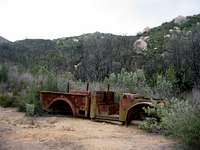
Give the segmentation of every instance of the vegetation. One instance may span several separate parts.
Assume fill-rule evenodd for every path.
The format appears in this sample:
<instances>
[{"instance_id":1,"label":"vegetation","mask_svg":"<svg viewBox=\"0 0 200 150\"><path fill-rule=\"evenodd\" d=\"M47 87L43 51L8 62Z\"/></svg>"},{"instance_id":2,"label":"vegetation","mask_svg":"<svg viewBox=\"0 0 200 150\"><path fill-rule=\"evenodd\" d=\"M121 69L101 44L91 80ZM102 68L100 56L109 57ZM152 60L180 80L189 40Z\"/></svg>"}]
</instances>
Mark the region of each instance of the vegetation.
<instances>
[{"instance_id":1,"label":"vegetation","mask_svg":"<svg viewBox=\"0 0 200 150\"><path fill-rule=\"evenodd\" d=\"M200 143L199 144L200 138L200 126L199 113L200 111L199 106L197 106L188 101L178 100L177 99L173 101L173 103L165 114L163 114L162 123L161 123L163 127L165 130L165 134L175 136L173 137L178 137L178 138L183 140L185 143L190 145L194 147L194 148L198 148Z\"/></svg>"},{"instance_id":2,"label":"vegetation","mask_svg":"<svg viewBox=\"0 0 200 150\"><path fill-rule=\"evenodd\" d=\"M8 79L8 69L5 65L1 65L3 66L0 66L0 82L6 82Z\"/></svg>"},{"instance_id":3,"label":"vegetation","mask_svg":"<svg viewBox=\"0 0 200 150\"><path fill-rule=\"evenodd\" d=\"M6 95L1 95L0 98L0 106L5 107L15 107L16 105L16 98L12 96Z\"/></svg>"},{"instance_id":4,"label":"vegetation","mask_svg":"<svg viewBox=\"0 0 200 150\"><path fill-rule=\"evenodd\" d=\"M144 129L150 132L159 132L169 136L172 136L182 140L185 144L194 149L198 149L200 145L199 146L200 136L200 122L199 118L200 106L198 101L181 100L173 98L169 102L169 104L165 107L158 105L157 107L153 108L149 108L145 110L149 115L157 117L154 119L148 120L144 122L140 125L140 128Z\"/></svg>"}]
</instances>

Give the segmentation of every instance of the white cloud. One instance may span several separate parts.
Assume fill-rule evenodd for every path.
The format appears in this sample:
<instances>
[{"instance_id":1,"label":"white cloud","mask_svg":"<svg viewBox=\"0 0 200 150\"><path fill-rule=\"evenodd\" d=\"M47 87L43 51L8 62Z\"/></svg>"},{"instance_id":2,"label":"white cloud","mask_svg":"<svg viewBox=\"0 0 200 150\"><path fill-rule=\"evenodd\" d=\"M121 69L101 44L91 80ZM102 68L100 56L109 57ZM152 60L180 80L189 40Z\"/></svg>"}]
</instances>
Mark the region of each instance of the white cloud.
<instances>
[{"instance_id":1,"label":"white cloud","mask_svg":"<svg viewBox=\"0 0 200 150\"><path fill-rule=\"evenodd\" d=\"M55 38L76 35L95 31L106 32L117 34L134 34L139 31L143 30L144 27L148 26L152 27L160 24L165 21L169 21L179 15L191 15L199 13L200 2L197 0L167 0L163 1L159 0L0 0L0 35L5 37L11 40L15 40L27 38Z\"/></svg>"}]
</instances>

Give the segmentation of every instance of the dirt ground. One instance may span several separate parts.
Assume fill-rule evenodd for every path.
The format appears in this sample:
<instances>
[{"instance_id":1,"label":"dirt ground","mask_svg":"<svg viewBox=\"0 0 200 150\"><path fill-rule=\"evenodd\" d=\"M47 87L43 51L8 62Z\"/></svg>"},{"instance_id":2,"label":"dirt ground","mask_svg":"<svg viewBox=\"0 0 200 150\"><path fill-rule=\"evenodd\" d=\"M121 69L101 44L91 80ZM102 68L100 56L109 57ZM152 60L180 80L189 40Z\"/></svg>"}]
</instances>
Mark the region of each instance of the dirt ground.
<instances>
[{"instance_id":1,"label":"dirt ground","mask_svg":"<svg viewBox=\"0 0 200 150\"><path fill-rule=\"evenodd\" d=\"M79 150L141 150L145 149L150 150L165 150L172 149L176 143L174 140L165 138L165 137L159 135L147 133L139 129L135 126L131 126L127 127L118 125L114 125L105 123L94 122L89 120L83 119L64 117L57 117L53 116L47 117L39 117L33 118L24 116L24 113L16 112L16 109L12 108L4 108L0 107L0 150L72 150L70 149Z\"/></svg>"}]
</instances>

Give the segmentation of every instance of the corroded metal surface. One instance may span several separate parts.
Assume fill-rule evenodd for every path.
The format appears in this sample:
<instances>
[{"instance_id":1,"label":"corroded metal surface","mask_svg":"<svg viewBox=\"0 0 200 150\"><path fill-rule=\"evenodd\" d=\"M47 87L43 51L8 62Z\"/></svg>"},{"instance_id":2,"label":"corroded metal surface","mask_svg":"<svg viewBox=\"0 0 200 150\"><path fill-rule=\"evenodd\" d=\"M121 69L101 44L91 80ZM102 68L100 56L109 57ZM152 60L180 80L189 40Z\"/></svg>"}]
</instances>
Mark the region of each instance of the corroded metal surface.
<instances>
[{"instance_id":1,"label":"corroded metal surface","mask_svg":"<svg viewBox=\"0 0 200 150\"><path fill-rule=\"evenodd\" d=\"M40 94L40 98L42 101L42 105L44 110L49 111L50 111L50 107L56 102L59 101L63 101L67 103L70 107L73 113L73 116L88 117L89 115L90 96L90 93L88 92L75 92L75 91L67 93L61 92L42 91L41 91Z\"/></svg>"},{"instance_id":2,"label":"corroded metal surface","mask_svg":"<svg viewBox=\"0 0 200 150\"><path fill-rule=\"evenodd\" d=\"M150 98L146 98L143 96L139 94L135 93L134 94L128 93L124 93L124 94L121 99L119 105L120 106L119 111L119 119L124 122L126 122L130 120L130 115L134 115L133 110L134 112L134 108L138 108L138 106L141 111L142 111L143 107L147 107L152 105L152 102Z\"/></svg>"},{"instance_id":3,"label":"corroded metal surface","mask_svg":"<svg viewBox=\"0 0 200 150\"><path fill-rule=\"evenodd\" d=\"M71 109L72 115L76 117L85 117L93 119L98 118L104 118L105 120L109 118L111 121L113 116L115 116L114 121L115 119L116 121L116 115L120 117L117 117L119 122L129 123L132 119L137 118L137 112L141 112L143 111L143 107L152 106L152 100L141 95L136 93L124 93L118 103L115 102L114 98L115 93L111 91L96 91L92 93L89 91L73 91L75 90L68 92L67 93L63 92L41 91L40 93L43 109L47 111L50 111L51 106L57 102L61 102L61 101L67 104L67 109Z\"/></svg>"}]
</instances>

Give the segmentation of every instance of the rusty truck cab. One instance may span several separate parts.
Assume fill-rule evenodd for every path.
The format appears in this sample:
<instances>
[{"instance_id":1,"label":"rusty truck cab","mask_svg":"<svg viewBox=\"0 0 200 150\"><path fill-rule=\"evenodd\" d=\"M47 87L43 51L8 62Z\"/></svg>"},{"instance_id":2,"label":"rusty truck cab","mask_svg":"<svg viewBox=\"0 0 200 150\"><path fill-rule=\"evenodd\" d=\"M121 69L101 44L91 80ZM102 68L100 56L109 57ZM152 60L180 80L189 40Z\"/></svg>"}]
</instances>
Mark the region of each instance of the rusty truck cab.
<instances>
[{"instance_id":1,"label":"rusty truck cab","mask_svg":"<svg viewBox=\"0 0 200 150\"><path fill-rule=\"evenodd\" d=\"M75 117L83 117L88 118L99 121L104 121L108 122L115 121L119 122L122 124L129 124L132 120L136 119L140 119L143 117L144 113L143 107L147 107L152 105L151 99L145 97L139 94L135 93L126 93L122 94L119 102L115 102L115 92L107 90L108 91L96 91L92 92L88 91L78 91L72 90L68 92L59 92L45 91L41 91L40 93L43 109L49 112L60 113L67 115L71 115Z\"/></svg>"}]
</instances>

